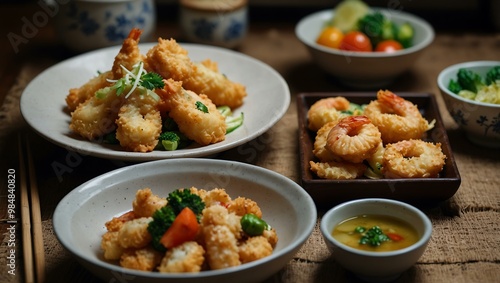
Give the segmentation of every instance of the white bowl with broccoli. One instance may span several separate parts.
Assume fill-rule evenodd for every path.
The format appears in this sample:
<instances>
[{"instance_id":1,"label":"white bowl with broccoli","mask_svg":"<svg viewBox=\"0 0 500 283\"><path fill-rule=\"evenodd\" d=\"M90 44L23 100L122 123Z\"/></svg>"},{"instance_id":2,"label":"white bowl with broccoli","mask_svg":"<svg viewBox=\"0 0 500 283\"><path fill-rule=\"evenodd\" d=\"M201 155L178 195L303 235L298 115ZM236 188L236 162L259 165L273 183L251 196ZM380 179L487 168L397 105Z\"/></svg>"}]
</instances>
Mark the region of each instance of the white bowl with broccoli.
<instances>
[{"instance_id":1,"label":"white bowl with broccoli","mask_svg":"<svg viewBox=\"0 0 500 283\"><path fill-rule=\"evenodd\" d=\"M58 204L53 217L54 230L59 241L84 267L105 282L174 283L261 282L277 273L289 263L311 234L316 224L317 216L316 206L308 193L292 180L273 171L249 164L223 160L196 158L181 158L147 162L133 165L114 170L90 180L71 191ZM222 269L203 270L199 272L175 273L159 272L156 268L152 271L142 271L121 267L118 260L104 260L104 251L101 247L102 239L107 230L104 224L115 216L125 215L133 209L133 202L139 189L150 188L152 193L162 198L179 189L193 187L209 191L215 188L224 188L230 198L244 197L255 201L261 210L263 220L275 230L278 238L277 242L271 254L263 258ZM106 251L121 251L120 246L106 244ZM151 238L157 229L152 230L148 227ZM151 206L152 201L138 208ZM227 252L220 250L226 254L231 254L231 250ZM183 252L179 251L178 256L182 257ZM190 260L186 265L193 265ZM154 222L157 217L153 215Z\"/></svg>"},{"instance_id":2,"label":"white bowl with broccoli","mask_svg":"<svg viewBox=\"0 0 500 283\"><path fill-rule=\"evenodd\" d=\"M454 120L465 133L468 139L475 144L491 148L500 148L500 61L472 61L455 64L448 67L441 71L437 79L437 83L448 110Z\"/></svg>"},{"instance_id":3,"label":"white bowl with broccoli","mask_svg":"<svg viewBox=\"0 0 500 283\"><path fill-rule=\"evenodd\" d=\"M399 76L410 69L423 52L434 40L435 33L431 25L424 20L414 15L395 9L388 9L369 7L357 0L350 0L352 7L348 9L337 6L336 9L322 10L309 15L300 20L296 26L295 31L296 35L308 50L313 60L319 67L345 85L357 89L373 89L387 86ZM379 38L373 34L369 36L371 43L372 51L361 52L329 47L318 43L317 39L325 27L333 25L342 29L344 40L350 31L358 31L371 29L380 31ZM392 52L376 52L376 41L383 39L395 39L404 34L405 37L403 49ZM366 16L373 18L374 13L379 13L384 18L374 26L361 27L361 21L366 21ZM342 21L337 20L342 12ZM368 31L364 34L372 33ZM387 28L390 24L391 28Z\"/></svg>"}]
</instances>

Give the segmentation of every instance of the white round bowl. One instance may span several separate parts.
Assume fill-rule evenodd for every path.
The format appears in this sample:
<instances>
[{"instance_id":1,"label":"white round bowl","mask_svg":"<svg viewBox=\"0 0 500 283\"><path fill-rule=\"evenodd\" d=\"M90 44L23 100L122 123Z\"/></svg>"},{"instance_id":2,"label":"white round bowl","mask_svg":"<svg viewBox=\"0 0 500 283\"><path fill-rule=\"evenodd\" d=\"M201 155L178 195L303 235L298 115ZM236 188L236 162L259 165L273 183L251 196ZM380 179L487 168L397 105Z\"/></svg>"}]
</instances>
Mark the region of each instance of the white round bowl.
<instances>
[{"instance_id":1,"label":"white round bowl","mask_svg":"<svg viewBox=\"0 0 500 283\"><path fill-rule=\"evenodd\" d=\"M465 133L468 139L474 144L490 148L500 148L500 131L498 130L500 123L500 104L485 103L464 98L457 95L447 89L450 79L457 80L457 73L460 68L470 69L483 77L492 67L500 65L500 61L470 61L451 65L440 72L437 79L437 83L448 110L454 120Z\"/></svg>"},{"instance_id":2,"label":"white round bowl","mask_svg":"<svg viewBox=\"0 0 500 283\"><path fill-rule=\"evenodd\" d=\"M406 71L410 69L415 62L422 53L432 42L434 38L434 31L431 25L424 20L416 16L401 11L386 9L373 9L381 12L389 19L393 21L397 24L410 23L414 28L415 32L414 41L414 45L409 48L392 53L376 52L361 52L347 51L331 48L317 44L316 40L326 22L331 19L336 11L329 9L316 12L301 19L296 26L295 33L299 40L305 45L316 64L329 74L335 77L342 83L351 87L361 89L378 88L390 84L399 76Z\"/></svg>"},{"instance_id":3,"label":"white round bowl","mask_svg":"<svg viewBox=\"0 0 500 283\"><path fill-rule=\"evenodd\" d=\"M63 4L59 4L60 1L51 0L53 9L57 9L58 11L55 16L56 32L61 42L72 51L81 52L122 44L132 28L138 28L142 30L141 41L144 42L152 40L156 25L156 2L153 0L77 0L67 1Z\"/></svg>"},{"instance_id":4,"label":"white round bowl","mask_svg":"<svg viewBox=\"0 0 500 283\"><path fill-rule=\"evenodd\" d=\"M185 158L154 161L117 169L88 181L70 192L62 199L56 208L53 218L55 234L63 246L72 253L83 266L106 282L121 281L151 283L187 282L192 283L247 282L260 282L270 277L281 269L288 263L311 234L317 219L316 207L311 197L298 185L288 178L275 172L259 167L242 163L210 159L193 159ZM106 231L104 223L114 217L130 210L137 190L147 186L158 196L167 196L169 192L181 188L195 186L202 189L224 188L233 199L239 196L251 198L259 204L266 222L276 229L279 240L272 255L256 261L225 269L185 274L173 274L130 270L104 260L100 247L101 237Z\"/></svg>"},{"instance_id":5,"label":"white round bowl","mask_svg":"<svg viewBox=\"0 0 500 283\"><path fill-rule=\"evenodd\" d=\"M321 218L320 229L324 239L329 249L337 262L346 269L365 281L374 282L389 282L395 280L405 271L415 264L424 252L430 239L432 231L432 224L428 217L418 209L406 203L389 199L373 198L355 200L343 203L332 208ZM359 250L348 246L335 239L332 235L333 228L344 220L364 214L373 214L394 216L407 222L415 228L420 236L420 240L409 247L394 251L384 252L374 252Z\"/></svg>"}]
</instances>

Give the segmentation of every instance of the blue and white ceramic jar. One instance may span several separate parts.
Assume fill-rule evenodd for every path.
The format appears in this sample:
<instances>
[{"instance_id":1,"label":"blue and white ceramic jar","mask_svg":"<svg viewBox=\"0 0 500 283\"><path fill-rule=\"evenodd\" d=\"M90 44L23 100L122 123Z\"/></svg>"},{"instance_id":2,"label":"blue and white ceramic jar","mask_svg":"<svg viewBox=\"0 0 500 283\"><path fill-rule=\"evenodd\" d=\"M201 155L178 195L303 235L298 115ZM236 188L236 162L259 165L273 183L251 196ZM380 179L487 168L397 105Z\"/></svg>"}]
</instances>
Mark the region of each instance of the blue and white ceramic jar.
<instances>
[{"instance_id":1,"label":"blue and white ceramic jar","mask_svg":"<svg viewBox=\"0 0 500 283\"><path fill-rule=\"evenodd\" d=\"M248 9L247 0L180 0L180 7L179 24L186 40L197 43L214 45L229 48L235 48L240 44L246 35L248 27Z\"/></svg>"},{"instance_id":2,"label":"blue and white ceramic jar","mask_svg":"<svg viewBox=\"0 0 500 283\"><path fill-rule=\"evenodd\" d=\"M101 48L109 46L120 45L127 36L132 28L138 28L142 30L141 41L152 41L156 24L156 8L154 0L71 0L62 5L57 3L61 1L55 1L55 4L60 6L58 15L56 17L56 31L58 36L64 45L75 51L80 52Z\"/></svg>"}]
</instances>

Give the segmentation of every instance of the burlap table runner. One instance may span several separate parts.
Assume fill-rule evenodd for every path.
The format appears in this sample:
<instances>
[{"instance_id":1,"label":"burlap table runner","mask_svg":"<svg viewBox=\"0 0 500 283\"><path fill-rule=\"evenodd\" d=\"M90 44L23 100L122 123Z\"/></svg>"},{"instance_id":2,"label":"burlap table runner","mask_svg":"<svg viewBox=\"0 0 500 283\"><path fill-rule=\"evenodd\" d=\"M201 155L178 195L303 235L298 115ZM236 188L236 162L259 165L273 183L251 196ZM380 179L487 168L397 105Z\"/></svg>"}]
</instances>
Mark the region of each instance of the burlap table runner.
<instances>
[{"instance_id":1,"label":"burlap table runner","mask_svg":"<svg viewBox=\"0 0 500 283\"><path fill-rule=\"evenodd\" d=\"M446 112L442 100L438 96L441 112L447 128L453 151L462 180L460 188L454 197L436 207L423 209L433 222L434 230L428 248L417 264L400 278L398 282L441 282L445 281L462 282L490 282L498 279L500 272L500 217L500 151L475 147L467 141ZM328 85L318 85L318 89L303 89L305 82L289 80L295 75L285 72L290 69L291 62L258 51L280 46L282 57L290 58L295 56L297 62L301 63L309 61L307 55L291 34L282 35L271 29L266 35L266 40L259 39L259 45L249 45L247 52L275 67L289 81L292 93L292 102L288 111L281 121L269 131L254 141L266 148L250 161L255 164L278 172L297 182L299 181L297 127L296 94L301 91L322 91L336 89ZM327 250L317 226L309 239L291 262L281 271L266 282L329 282L334 278L338 281L354 281L352 277L336 264ZM22 92L31 79L53 63L52 61L29 63L23 66L14 86L10 90L0 110L0 151L3 156L15 158L13 137L20 131L30 132L19 111L19 99ZM43 211L44 239L48 282L75 282L75 277L80 282L100 282L72 259L59 243L54 234L50 218L52 211ZM440 69L449 63L441 56L457 44L455 35L439 36L415 68L415 72L426 72L431 79L435 78ZM485 55L497 51L500 40L486 36L471 35L460 37L461 45L477 45ZM0 282L22 282L21 265L16 276L10 276L4 271L6 264L7 237L4 233L0 252ZM402 78L401 85L408 85L408 80L415 79L419 85L411 84L412 91L425 91L439 95L434 84L418 77ZM48 184L54 183L59 187L66 187L66 191L45 187L40 188L40 194L65 194L71 189L70 184L47 180ZM219 155L220 158L235 158L238 148ZM462 52L463 61L474 58L473 54ZM58 148L48 144L49 151L42 159ZM39 163L36 168L43 170L44 164ZM12 167L14 163L10 162L4 166ZM47 206L52 208L55 204L49 202ZM401 84L395 84L396 91ZM47 143L38 137L40 143ZM47 200L51 196L41 196Z\"/></svg>"}]
</instances>

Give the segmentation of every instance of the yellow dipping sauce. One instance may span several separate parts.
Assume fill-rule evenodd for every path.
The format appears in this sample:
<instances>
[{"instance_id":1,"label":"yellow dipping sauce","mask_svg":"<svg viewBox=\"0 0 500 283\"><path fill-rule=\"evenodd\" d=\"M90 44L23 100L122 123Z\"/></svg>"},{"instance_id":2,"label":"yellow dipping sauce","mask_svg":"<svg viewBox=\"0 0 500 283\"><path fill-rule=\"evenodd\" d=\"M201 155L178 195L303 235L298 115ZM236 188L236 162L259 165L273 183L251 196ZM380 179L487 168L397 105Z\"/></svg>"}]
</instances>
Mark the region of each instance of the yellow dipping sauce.
<instances>
[{"instance_id":1,"label":"yellow dipping sauce","mask_svg":"<svg viewBox=\"0 0 500 283\"><path fill-rule=\"evenodd\" d=\"M343 221L334 227L332 234L333 237L340 242L346 245L360 250L381 252L392 251L405 248L417 242L420 237L415 228L414 228L408 223L398 218L386 215L360 215ZM372 227L379 226L383 234L387 236L387 240L380 242L380 245L374 246L368 243L364 244L359 243L361 239ZM363 227L365 231L360 233L359 227Z\"/></svg>"}]
</instances>

